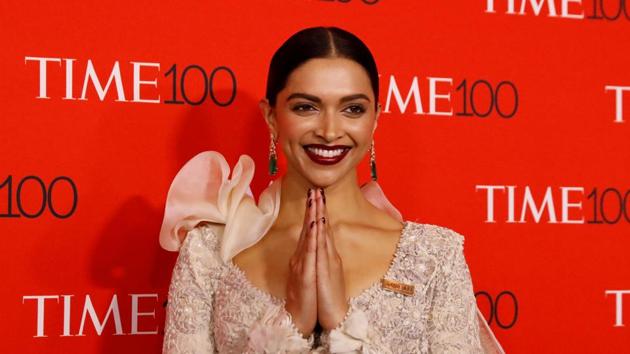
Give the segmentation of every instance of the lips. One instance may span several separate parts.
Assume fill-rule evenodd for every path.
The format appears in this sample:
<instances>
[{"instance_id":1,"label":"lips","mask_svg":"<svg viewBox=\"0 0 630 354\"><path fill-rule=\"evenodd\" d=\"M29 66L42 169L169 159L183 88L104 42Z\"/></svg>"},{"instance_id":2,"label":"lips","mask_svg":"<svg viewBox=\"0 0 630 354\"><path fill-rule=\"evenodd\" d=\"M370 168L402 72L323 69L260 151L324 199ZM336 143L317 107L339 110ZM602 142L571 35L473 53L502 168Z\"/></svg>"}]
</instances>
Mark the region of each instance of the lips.
<instances>
[{"instance_id":1,"label":"lips","mask_svg":"<svg viewBox=\"0 0 630 354\"><path fill-rule=\"evenodd\" d=\"M318 144L310 144L304 146L304 149L309 158L316 163L324 165L330 165L335 164L341 161L347 154L351 148L350 146L342 145L338 145L330 146Z\"/></svg>"}]
</instances>

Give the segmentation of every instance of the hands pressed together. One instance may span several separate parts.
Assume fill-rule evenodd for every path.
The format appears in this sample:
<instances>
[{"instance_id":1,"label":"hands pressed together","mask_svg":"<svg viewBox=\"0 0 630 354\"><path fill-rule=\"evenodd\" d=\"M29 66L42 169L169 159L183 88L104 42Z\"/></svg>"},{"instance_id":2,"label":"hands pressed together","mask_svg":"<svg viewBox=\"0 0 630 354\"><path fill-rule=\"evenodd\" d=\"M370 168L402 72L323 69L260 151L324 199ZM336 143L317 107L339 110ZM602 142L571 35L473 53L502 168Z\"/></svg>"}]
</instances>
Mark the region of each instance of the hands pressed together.
<instances>
[{"instance_id":1,"label":"hands pressed together","mask_svg":"<svg viewBox=\"0 0 630 354\"><path fill-rule=\"evenodd\" d=\"M323 189L308 189L304 222L295 252L289 261L289 275L287 283L285 308L292 316L294 322L299 331L306 337L311 334L318 322L324 330L332 330L342 321L349 308L345 296L345 285L341 258L337 252L329 226Z\"/></svg>"}]
</instances>

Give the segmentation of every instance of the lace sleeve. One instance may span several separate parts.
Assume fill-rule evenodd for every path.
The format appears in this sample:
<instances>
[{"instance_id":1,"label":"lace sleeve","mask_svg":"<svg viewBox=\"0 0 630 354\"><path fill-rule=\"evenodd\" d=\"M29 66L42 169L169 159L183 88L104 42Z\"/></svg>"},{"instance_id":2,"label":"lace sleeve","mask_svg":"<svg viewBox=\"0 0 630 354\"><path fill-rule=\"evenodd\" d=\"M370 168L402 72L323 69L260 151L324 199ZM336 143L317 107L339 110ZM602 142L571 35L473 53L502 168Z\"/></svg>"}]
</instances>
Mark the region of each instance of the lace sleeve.
<instances>
[{"instance_id":1,"label":"lace sleeve","mask_svg":"<svg viewBox=\"0 0 630 354\"><path fill-rule=\"evenodd\" d=\"M175 354L184 353L215 353L215 339L213 335L213 315L214 279L218 272L218 267L222 264L217 251L217 239L210 227L200 226L188 232L179 251L179 256L173 271L168 298L163 353ZM313 334L308 338L303 338L295 326L289 313L281 306L271 306L250 328L247 338L247 353L309 353L314 340Z\"/></svg>"},{"instance_id":2,"label":"lace sleeve","mask_svg":"<svg viewBox=\"0 0 630 354\"><path fill-rule=\"evenodd\" d=\"M479 325L477 321L477 307L470 274L463 252L464 237L455 233L456 244L445 252L446 256L437 278L429 317L428 330L430 353L483 353L481 346L479 332Z\"/></svg>"},{"instance_id":3,"label":"lace sleeve","mask_svg":"<svg viewBox=\"0 0 630 354\"><path fill-rule=\"evenodd\" d=\"M381 354L392 353L391 349L382 343L382 336L370 324L366 315L362 310L355 308L351 305L341 323L334 329L330 331L325 331L321 334L320 341L321 346L314 351L316 353L322 352L327 353L342 353L347 354L351 353L374 354Z\"/></svg>"},{"instance_id":4,"label":"lace sleeve","mask_svg":"<svg viewBox=\"0 0 630 354\"><path fill-rule=\"evenodd\" d=\"M212 279L214 271L220 264L216 253L216 237L209 227L200 226L189 231L183 243L173 272L169 289L165 328L165 335L163 345L163 353L212 353L214 349L214 341L212 329L212 300L214 291Z\"/></svg>"}]
</instances>

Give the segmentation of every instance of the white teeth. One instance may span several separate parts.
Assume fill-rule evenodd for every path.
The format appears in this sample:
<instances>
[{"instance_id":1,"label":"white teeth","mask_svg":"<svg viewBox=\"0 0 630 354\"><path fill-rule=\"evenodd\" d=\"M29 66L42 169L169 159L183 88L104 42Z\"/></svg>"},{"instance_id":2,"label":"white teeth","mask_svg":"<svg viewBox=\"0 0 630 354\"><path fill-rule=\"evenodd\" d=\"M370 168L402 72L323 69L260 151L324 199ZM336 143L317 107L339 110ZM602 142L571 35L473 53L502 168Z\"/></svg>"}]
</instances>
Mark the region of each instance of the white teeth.
<instances>
[{"instance_id":1,"label":"white teeth","mask_svg":"<svg viewBox=\"0 0 630 354\"><path fill-rule=\"evenodd\" d=\"M335 157L341 155L345 149L327 150L317 148L309 147L307 149L312 152L319 156L327 158Z\"/></svg>"}]
</instances>

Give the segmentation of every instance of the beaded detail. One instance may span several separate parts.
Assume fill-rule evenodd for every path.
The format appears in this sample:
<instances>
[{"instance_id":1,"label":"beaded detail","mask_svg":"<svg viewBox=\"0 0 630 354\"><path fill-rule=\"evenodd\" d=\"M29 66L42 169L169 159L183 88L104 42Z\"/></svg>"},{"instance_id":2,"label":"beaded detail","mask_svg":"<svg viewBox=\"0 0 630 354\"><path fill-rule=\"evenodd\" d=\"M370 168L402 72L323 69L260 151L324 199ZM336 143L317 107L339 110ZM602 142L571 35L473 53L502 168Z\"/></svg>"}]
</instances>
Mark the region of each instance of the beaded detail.
<instances>
[{"instance_id":1,"label":"beaded detail","mask_svg":"<svg viewBox=\"0 0 630 354\"><path fill-rule=\"evenodd\" d=\"M441 226L405 221L399 243L385 278L414 286L416 291L411 296L383 289L378 281L350 300L348 312L337 328L322 333L319 341L313 341L313 334L307 340L298 331L284 307L284 301L253 286L238 267L229 261L223 262L217 252L217 239L210 227L202 225L191 230L184 241L174 270L170 288L163 351L169 353L412 353L483 353L480 340L477 310L470 274L463 253L463 236L452 230Z\"/></svg>"}]
</instances>

